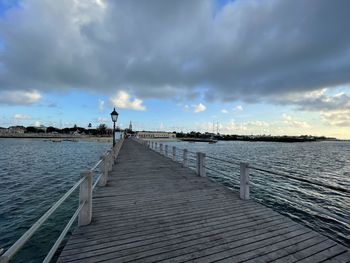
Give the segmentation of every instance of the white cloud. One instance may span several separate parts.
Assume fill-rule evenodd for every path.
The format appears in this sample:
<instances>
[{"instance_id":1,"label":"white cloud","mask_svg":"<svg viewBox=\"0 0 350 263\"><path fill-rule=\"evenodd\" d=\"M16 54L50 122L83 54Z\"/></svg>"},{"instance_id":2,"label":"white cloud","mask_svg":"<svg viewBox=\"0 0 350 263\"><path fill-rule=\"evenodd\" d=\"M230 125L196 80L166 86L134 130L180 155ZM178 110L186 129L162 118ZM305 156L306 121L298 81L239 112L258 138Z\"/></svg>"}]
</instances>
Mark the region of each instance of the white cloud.
<instances>
[{"instance_id":1,"label":"white cloud","mask_svg":"<svg viewBox=\"0 0 350 263\"><path fill-rule=\"evenodd\" d=\"M134 98L132 99L129 94L125 91L119 91L116 97L110 99L112 105L116 107L124 109L128 109L140 111L144 111L147 109L146 108L143 104L142 106L143 100L136 98Z\"/></svg>"},{"instance_id":2,"label":"white cloud","mask_svg":"<svg viewBox=\"0 0 350 263\"><path fill-rule=\"evenodd\" d=\"M25 120L30 120L31 118L31 116L23 114L15 114L13 118L16 120L20 120L18 121Z\"/></svg>"},{"instance_id":3,"label":"white cloud","mask_svg":"<svg viewBox=\"0 0 350 263\"><path fill-rule=\"evenodd\" d=\"M235 120L231 119L230 121L222 123L219 123L218 129L220 133L225 134L265 134L270 132L269 128L271 127L271 124L265 121L262 121L258 120L254 121L236 122ZM197 125L197 129L201 131L202 132L212 132L213 130L213 123L209 122L205 122L207 123L201 123ZM216 125L215 128L216 130Z\"/></svg>"},{"instance_id":4,"label":"white cloud","mask_svg":"<svg viewBox=\"0 0 350 263\"><path fill-rule=\"evenodd\" d=\"M30 105L38 102L42 99L42 95L36 90L28 91L21 91L15 90L17 91L1 91L0 94L0 104L15 105Z\"/></svg>"},{"instance_id":5,"label":"white cloud","mask_svg":"<svg viewBox=\"0 0 350 263\"><path fill-rule=\"evenodd\" d=\"M283 96L282 96L275 100L280 104L285 105L296 105L296 110L303 111L314 112L318 112L321 119L326 125L338 127L350 127L350 121L348 116L350 116L350 94L342 91L335 93L329 92L331 88L324 88L310 92L305 92L293 93ZM291 125L294 120L290 120L291 116L286 115L282 118ZM299 126L306 126L309 124L303 123L305 124L299 123ZM295 126L298 126L298 123L295 123ZM349 89L346 85L344 88Z\"/></svg>"},{"instance_id":6,"label":"white cloud","mask_svg":"<svg viewBox=\"0 0 350 263\"><path fill-rule=\"evenodd\" d=\"M225 114L228 114L229 113L227 109L223 109L222 108L221 113Z\"/></svg>"},{"instance_id":7,"label":"white cloud","mask_svg":"<svg viewBox=\"0 0 350 263\"><path fill-rule=\"evenodd\" d=\"M350 127L350 109L343 109L345 110L341 110L327 111L329 112L322 111L320 114L322 120L328 125L340 127Z\"/></svg>"},{"instance_id":8,"label":"white cloud","mask_svg":"<svg viewBox=\"0 0 350 263\"><path fill-rule=\"evenodd\" d=\"M37 127L41 126L41 122L39 121L35 121L34 124L35 127Z\"/></svg>"},{"instance_id":9,"label":"white cloud","mask_svg":"<svg viewBox=\"0 0 350 263\"><path fill-rule=\"evenodd\" d=\"M104 111L105 107L105 101L100 99L98 100L99 104L99 111L102 112Z\"/></svg>"},{"instance_id":10,"label":"white cloud","mask_svg":"<svg viewBox=\"0 0 350 263\"><path fill-rule=\"evenodd\" d=\"M237 105L235 108L236 111L243 111L243 109L242 105Z\"/></svg>"},{"instance_id":11,"label":"white cloud","mask_svg":"<svg viewBox=\"0 0 350 263\"><path fill-rule=\"evenodd\" d=\"M95 1L97 5L98 4L101 8L106 8L106 4L105 1L101 0L97 0Z\"/></svg>"},{"instance_id":12,"label":"white cloud","mask_svg":"<svg viewBox=\"0 0 350 263\"><path fill-rule=\"evenodd\" d=\"M294 128L309 128L310 126L307 122L303 121L299 121L297 120L293 117L287 114L283 114L282 117L283 123L288 126Z\"/></svg>"},{"instance_id":13,"label":"white cloud","mask_svg":"<svg viewBox=\"0 0 350 263\"><path fill-rule=\"evenodd\" d=\"M201 103L197 104L199 105L193 105L193 108L195 113L199 113L204 111L206 110L206 106Z\"/></svg>"},{"instance_id":14,"label":"white cloud","mask_svg":"<svg viewBox=\"0 0 350 263\"><path fill-rule=\"evenodd\" d=\"M325 86L332 87L350 82L350 35L345 33L350 23L349 13L350 1L316 1L288 1L268 0L264 1L248 0L227 1L219 8L211 1L131 1L95 0L85 1L69 0L61 1L43 0L39 1L21 0L21 8L7 9L0 22L0 37L5 47L1 55L0 88L22 90L28 87L34 87L39 90L80 89L97 90L108 94L116 87L125 87L139 98L172 98L179 96L186 99L188 95L199 97L203 94L227 101L241 100L250 101L261 101L273 99L289 92L313 91ZM196 92L197 88L204 85L209 88L202 92ZM255 14L255 19L251 19L251 14ZM327 44L331 38L333 45ZM31 43L30 49L26 43Z\"/></svg>"},{"instance_id":15,"label":"white cloud","mask_svg":"<svg viewBox=\"0 0 350 263\"><path fill-rule=\"evenodd\" d=\"M335 94L328 94L329 88L324 88L310 92L305 92L291 93L280 97L275 99L277 103L284 104L296 105L296 110L307 111L325 111L340 110L350 108L350 95L344 92L339 92Z\"/></svg>"}]
</instances>

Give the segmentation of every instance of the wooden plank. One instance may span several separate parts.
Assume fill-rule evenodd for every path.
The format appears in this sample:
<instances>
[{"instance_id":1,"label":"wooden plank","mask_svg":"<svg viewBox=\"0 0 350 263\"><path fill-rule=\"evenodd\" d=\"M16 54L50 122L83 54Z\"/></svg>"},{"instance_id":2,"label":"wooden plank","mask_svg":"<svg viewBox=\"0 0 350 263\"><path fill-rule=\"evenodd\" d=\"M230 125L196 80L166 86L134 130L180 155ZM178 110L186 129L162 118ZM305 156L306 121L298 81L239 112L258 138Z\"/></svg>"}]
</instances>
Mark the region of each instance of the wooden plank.
<instances>
[{"instance_id":1,"label":"wooden plank","mask_svg":"<svg viewBox=\"0 0 350 263\"><path fill-rule=\"evenodd\" d=\"M336 245L336 243L328 239L318 243L314 243L307 247L302 248L302 249L283 257L276 260L274 262L278 263L279 262L295 262L304 259L308 257L313 256L317 253L319 253Z\"/></svg>"},{"instance_id":2,"label":"wooden plank","mask_svg":"<svg viewBox=\"0 0 350 263\"><path fill-rule=\"evenodd\" d=\"M77 256L83 260L93 255L95 257L88 262L94 262L110 260L117 260L121 262L133 261L148 262L153 262L176 255L181 255L195 250L208 244L222 244L226 238L238 239L240 243L245 238L249 237L254 238L258 238L263 234L273 233L277 235L279 233L289 224L287 223L276 224L276 220L272 222L263 224L262 223L263 229L254 229L254 226L250 228L241 228L237 229L233 226L219 229L215 229L210 231L187 234L164 236L155 240L156 247L150 250L150 244L144 245L144 240L140 240L134 239L129 243L125 241L118 246L114 246L99 250L94 250L88 253L81 253Z\"/></svg>"},{"instance_id":3,"label":"wooden plank","mask_svg":"<svg viewBox=\"0 0 350 263\"><path fill-rule=\"evenodd\" d=\"M121 227L118 225L111 225L111 229L107 226L106 228L89 229L86 231L74 235L75 238L71 238L70 242L78 243L81 239L84 240L86 239L86 235L94 234L96 236L95 241L97 237L102 238L109 237L112 229L118 232L118 237L128 234L136 232L140 232L155 231L163 228L180 229L186 227L191 227L193 229L206 226L212 224L216 224L221 223L230 222L234 221L237 225L251 221L244 215L227 214L223 215L219 214L209 218L198 217L189 221L187 221L183 218L179 221L170 220L162 224L156 222L153 224L145 226L142 222L137 225L132 224L130 225L125 225ZM267 213L261 215L258 220L262 219L266 220L274 217Z\"/></svg>"},{"instance_id":4,"label":"wooden plank","mask_svg":"<svg viewBox=\"0 0 350 263\"><path fill-rule=\"evenodd\" d=\"M275 261L285 262L299 260L307 262L319 262L323 260L331 262L345 262L350 260L347 249L277 213L272 210L252 201L244 201L239 198L238 194L205 178L196 176L194 172L130 140L126 140L105 187L98 188L93 198L93 217L90 225L76 229L60 255L58 262L143 262L141 263L160 261L182 262L186 261L197 262L262 262Z\"/></svg>"},{"instance_id":5,"label":"wooden plank","mask_svg":"<svg viewBox=\"0 0 350 263\"><path fill-rule=\"evenodd\" d=\"M350 252L348 249L347 251L343 253L336 256L333 256L329 258L322 262L329 263L350 263Z\"/></svg>"},{"instance_id":6,"label":"wooden plank","mask_svg":"<svg viewBox=\"0 0 350 263\"><path fill-rule=\"evenodd\" d=\"M320 262L328 259L337 255L339 255L347 251L348 250L344 247L335 244L333 247L326 249L321 252L315 254L311 256L305 258L297 262L303 263L307 263Z\"/></svg>"},{"instance_id":7,"label":"wooden plank","mask_svg":"<svg viewBox=\"0 0 350 263\"><path fill-rule=\"evenodd\" d=\"M116 246L121 246L125 244L133 243L132 246L135 247L144 246L145 244L149 245L151 243L160 243L157 245L165 246L170 239L173 245L175 240L178 243L183 243L188 240L196 239L197 242L200 237L204 237L211 236L216 233L220 233L225 231L230 232L235 231L235 233L245 233L253 230L257 223L264 224L262 225L268 226L272 224L277 224L279 219L271 219L268 222L265 218L257 222L255 221L248 222L244 224L236 224L233 222L227 222L223 224L212 225L208 225L204 227L183 229L170 229L167 231L159 231L158 234L155 230L152 234L146 234L136 235L126 236L121 236L113 242L107 242L108 244L104 245L102 241L92 245L94 249L105 249L111 247L113 248L110 251L114 250ZM67 253L73 254L75 251L70 250L66 249ZM82 249L85 250L86 246ZM150 249L147 246L146 249ZM79 251L81 249L78 247Z\"/></svg>"},{"instance_id":8,"label":"wooden plank","mask_svg":"<svg viewBox=\"0 0 350 263\"><path fill-rule=\"evenodd\" d=\"M260 248L241 253L237 253L233 250L228 251L227 256L218 261L222 263L227 262L247 262L251 261L252 262L256 262L264 256L278 252L291 245L291 243L295 244L304 242L318 235L312 231L307 232L300 230L292 233L288 236L284 235L276 238L272 244L268 239L265 246L261 246ZM272 257L270 256L271 261Z\"/></svg>"}]
</instances>

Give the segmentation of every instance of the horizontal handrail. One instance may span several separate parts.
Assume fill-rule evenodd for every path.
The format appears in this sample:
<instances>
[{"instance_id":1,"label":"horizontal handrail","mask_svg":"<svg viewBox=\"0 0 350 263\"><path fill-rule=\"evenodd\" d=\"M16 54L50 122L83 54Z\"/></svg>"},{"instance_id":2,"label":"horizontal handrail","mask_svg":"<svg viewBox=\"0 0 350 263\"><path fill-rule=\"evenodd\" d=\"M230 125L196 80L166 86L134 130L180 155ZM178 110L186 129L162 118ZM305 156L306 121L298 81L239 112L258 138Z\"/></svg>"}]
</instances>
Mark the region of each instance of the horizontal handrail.
<instances>
[{"instance_id":1,"label":"horizontal handrail","mask_svg":"<svg viewBox=\"0 0 350 263\"><path fill-rule=\"evenodd\" d=\"M323 184L319 182L316 181L303 178L292 176L284 172L278 172L268 169L262 168L258 166L249 164L249 168L264 172L270 173L278 176L282 176L290 179L299 181L316 185L321 187L328 188L332 190L334 190L346 193L350 193L350 190L347 189L342 187ZM232 164L236 165L240 165L241 162L237 162L230 160L225 159L216 157L210 155L206 155L206 157L215 160ZM189 155L187 159L195 161L196 160L196 156L193 157ZM187 150L188 153L196 155L196 153L191 151ZM183 150L185 149L179 148L178 147L175 149L179 150ZM233 159L240 160L236 158L235 158Z\"/></svg>"},{"instance_id":2,"label":"horizontal handrail","mask_svg":"<svg viewBox=\"0 0 350 263\"><path fill-rule=\"evenodd\" d=\"M77 217L79 213L85 204L85 202L79 205L79 206L67 224L64 229L61 233L59 237L56 241L43 261L43 263L49 263L55 254L56 252L63 240L69 230Z\"/></svg>"},{"instance_id":3,"label":"horizontal handrail","mask_svg":"<svg viewBox=\"0 0 350 263\"><path fill-rule=\"evenodd\" d=\"M316 181L298 177L292 176L288 174L285 172L277 172L273 170L262 168L258 166L249 164L249 168L256 170L273 174L279 176L285 177L294 180L312 184L322 187L337 191L339 191L345 193L350 193L350 190L347 189L339 186L326 185ZM234 161L216 157L210 155L206 155L206 157L211 159L236 165L240 165L240 162L236 162ZM196 156L195 155L193 159L189 154L188 159L194 161L196 160ZM196 153L191 151L188 151L188 153L192 153L192 154L196 155ZM176 147L179 151L184 149ZM235 158L233 159L240 160L236 158Z\"/></svg>"},{"instance_id":4,"label":"horizontal handrail","mask_svg":"<svg viewBox=\"0 0 350 263\"><path fill-rule=\"evenodd\" d=\"M92 189L94 190L96 186L99 182L102 176L103 176L102 172L101 175L100 173L93 185Z\"/></svg>"},{"instance_id":5,"label":"horizontal handrail","mask_svg":"<svg viewBox=\"0 0 350 263\"><path fill-rule=\"evenodd\" d=\"M346 193L350 193L350 190L340 187L336 186L328 185L323 184L316 181L303 178L300 178L288 175L289 174L269 170L252 165L249 165L249 168L259 171L263 172L270 173L277 176L284 177L288 178L292 180L299 181L315 185L333 190L334 190Z\"/></svg>"},{"instance_id":6,"label":"horizontal handrail","mask_svg":"<svg viewBox=\"0 0 350 263\"><path fill-rule=\"evenodd\" d=\"M339 216L335 214L329 212L324 209L320 208L317 208L313 206L310 206L304 203L298 203L298 204L307 208L312 211L314 211L318 213L326 215L331 218L335 219L341 223L350 225L350 220L347 219ZM295 203L297 202L290 199L290 198L285 195L282 195L278 193L269 191L270 190L264 189L263 189L264 191L274 196L277 196L290 202L291 203ZM256 187L259 188L261 187Z\"/></svg>"},{"instance_id":7,"label":"horizontal handrail","mask_svg":"<svg viewBox=\"0 0 350 263\"><path fill-rule=\"evenodd\" d=\"M23 246L34 234L42 225L57 209L73 192L87 180L87 177L82 177L79 181L74 184L46 213L42 216L4 253L0 253L0 263L7 263ZM56 241L54 245L49 252L43 262L49 262L52 258L77 217L86 204L84 200L79 206ZM118 144L111 151L107 151L104 155L106 159L108 159L107 163L110 167L113 163L110 159L115 159L120 150L123 143L124 139L118 141ZM103 161L102 157L89 171L92 177L94 171ZM102 172L98 177L92 187L91 195L94 189L97 185L104 174ZM3 252L3 249L0 249L0 252ZM107 171L105 169L104 173Z\"/></svg>"},{"instance_id":8,"label":"horizontal handrail","mask_svg":"<svg viewBox=\"0 0 350 263\"><path fill-rule=\"evenodd\" d=\"M33 235L37 230L52 214L76 189L76 188L80 186L80 184L86 180L86 178L81 178L78 182L74 184L75 185L69 189L49 210L30 227L12 246L0 257L6 259L11 259L22 247Z\"/></svg>"},{"instance_id":9,"label":"horizontal handrail","mask_svg":"<svg viewBox=\"0 0 350 263\"><path fill-rule=\"evenodd\" d=\"M99 165L104 161L101 159L89 170L93 172L98 166L99 168ZM108 150L104 152L103 155L104 155L108 154Z\"/></svg>"},{"instance_id":10,"label":"horizontal handrail","mask_svg":"<svg viewBox=\"0 0 350 263\"><path fill-rule=\"evenodd\" d=\"M242 191L242 186L246 188L246 184L255 186L254 182L249 182L249 169L255 170L290 179L296 181L298 181L314 185L345 193L350 193L350 190L342 187L323 184L323 183L303 178L292 176L286 173L287 171L281 172L277 172L273 170L268 169L242 162L236 158L232 158L241 162L238 162L208 155L205 156L205 157L225 163L232 164L240 166L241 185L240 186ZM350 225L350 221L342 218L336 215L319 208L319 209L314 207L303 204L301 204L309 209L326 215L336 220ZM187 154L186 159L188 167L198 169L198 157L197 153L190 151L186 150ZM153 150L161 154L165 155L165 144L159 143L155 145L152 142ZM213 172L218 173L226 177L233 178L228 175L214 168L204 164L203 168L207 169ZM182 153L177 154L178 151L184 151L185 149L180 148L176 147L175 157L183 157ZM248 180L242 184L242 173L244 179L248 174ZM147 144L150 148L150 142L146 142L146 146ZM160 144L162 144L162 151L160 148ZM263 189L267 192L271 193L270 191ZM277 193L272 193L277 196ZM284 195L283 198L287 199ZM249 192L249 186L248 188L248 194ZM166 157L172 157L172 153L171 156ZM249 199L249 193L248 196Z\"/></svg>"},{"instance_id":11,"label":"horizontal handrail","mask_svg":"<svg viewBox=\"0 0 350 263\"><path fill-rule=\"evenodd\" d=\"M101 164L103 160L101 159L89 170L92 171L93 171Z\"/></svg>"},{"instance_id":12,"label":"horizontal handrail","mask_svg":"<svg viewBox=\"0 0 350 263\"><path fill-rule=\"evenodd\" d=\"M220 174L226 177L229 177L229 175L217 170L215 170L206 166L204 166L205 168L209 170Z\"/></svg>"},{"instance_id":13,"label":"horizontal handrail","mask_svg":"<svg viewBox=\"0 0 350 263\"><path fill-rule=\"evenodd\" d=\"M236 162L232 161L219 158L211 156L212 155L207 155L205 156L211 159L219 161L228 163L236 165L240 165L240 162Z\"/></svg>"}]
</instances>

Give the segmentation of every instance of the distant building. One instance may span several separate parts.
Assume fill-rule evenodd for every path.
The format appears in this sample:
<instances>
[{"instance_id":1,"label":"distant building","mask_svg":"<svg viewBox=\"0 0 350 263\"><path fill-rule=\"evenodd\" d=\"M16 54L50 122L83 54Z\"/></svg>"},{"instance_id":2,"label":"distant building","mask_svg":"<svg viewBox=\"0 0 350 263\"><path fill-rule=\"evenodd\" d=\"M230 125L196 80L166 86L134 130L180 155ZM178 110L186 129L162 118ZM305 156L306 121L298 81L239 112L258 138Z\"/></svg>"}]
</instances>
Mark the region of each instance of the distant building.
<instances>
[{"instance_id":1,"label":"distant building","mask_svg":"<svg viewBox=\"0 0 350 263\"><path fill-rule=\"evenodd\" d=\"M120 130L118 131L116 131L115 134L115 139L117 140L122 139L126 136L125 135L124 131Z\"/></svg>"},{"instance_id":2,"label":"distant building","mask_svg":"<svg viewBox=\"0 0 350 263\"><path fill-rule=\"evenodd\" d=\"M25 129L26 131L25 127L21 126L12 126L8 128L8 132L11 133L21 134L25 133Z\"/></svg>"},{"instance_id":3,"label":"distant building","mask_svg":"<svg viewBox=\"0 0 350 263\"><path fill-rule=\"evenodd\" d=\"M132 122L130 121L129 127L129 131L132 132Z\"/></svg>"},{"instance_id":4,"label":"distant building","mask_svg":"<svg viewBox=\"0 0 350 263\"><path fill-rule=\"evenodd\" d=\"M0 127L0 134L7 134L9 132L7 128Z\"/></svg>"},{"instance_id":5,"label":"distant building","mask_svg":"<svg viewBox=\"0 0 350 263\"><path fill-rule=\"evenodd\" d=\"M143 139L157 139L172 138L176 138L176 134L175 133L163 132L144 131L139 131L141 132L137 132L137 137Z\"/></svg>"}]
</instances>

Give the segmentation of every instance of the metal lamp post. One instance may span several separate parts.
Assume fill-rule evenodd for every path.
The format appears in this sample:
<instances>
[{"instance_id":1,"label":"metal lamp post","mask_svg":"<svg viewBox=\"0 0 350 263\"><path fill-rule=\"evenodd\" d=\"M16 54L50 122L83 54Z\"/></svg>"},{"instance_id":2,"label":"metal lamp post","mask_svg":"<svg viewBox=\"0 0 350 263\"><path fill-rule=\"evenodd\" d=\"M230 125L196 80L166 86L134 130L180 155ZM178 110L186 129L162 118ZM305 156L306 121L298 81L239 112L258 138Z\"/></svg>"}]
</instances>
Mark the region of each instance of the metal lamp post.
<instances>
[{"instance_id":1,"label":"metal lamp post","mask_svg":"<svg viewBox=\"0 0 350 263\"><path fill-rule=\"evenodd\" d=\"M113 126L113 147L114 147L116 142L115 141L115 125L117 121L118 117L119 114L116 112L115 107L111 114L111 117L114 125Z\"/></svg>"}]
</instances>

